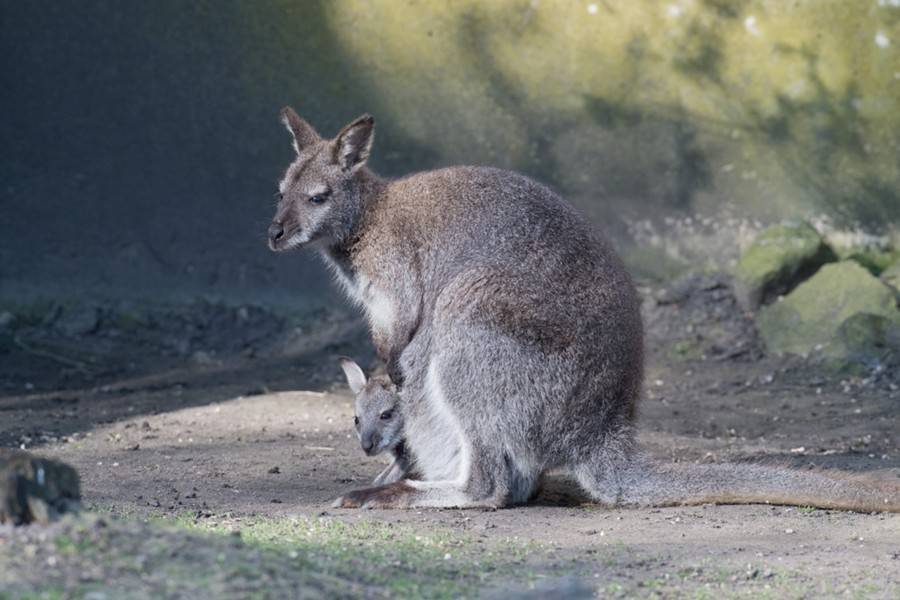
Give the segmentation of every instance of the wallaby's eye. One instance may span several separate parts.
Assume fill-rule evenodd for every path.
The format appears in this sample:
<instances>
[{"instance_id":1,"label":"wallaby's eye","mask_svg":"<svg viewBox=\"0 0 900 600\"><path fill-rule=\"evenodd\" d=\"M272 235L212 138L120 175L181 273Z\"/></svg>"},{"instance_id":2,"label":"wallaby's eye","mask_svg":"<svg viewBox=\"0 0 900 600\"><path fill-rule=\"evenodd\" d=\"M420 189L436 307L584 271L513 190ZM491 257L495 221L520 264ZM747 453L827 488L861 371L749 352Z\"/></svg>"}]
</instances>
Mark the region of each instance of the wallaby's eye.
<instances>
[{"instance_id":1,"label":"wallaby's eye","mask_svg":"<svg viewBox=\"0 0 900 600\"><path fill-rule=\"evenodd\" d=\"M327 191L310 197L309 202L313 204L321 204L325 202L330 194L330 191Z\"/></svg>"},{"instance_id":2,"label":"wallaby's eye","mask_svg":"<svg viewBox=\"0 0 900 600\"><path fill-rule=\"evenodd\" d=\"M354 416L354 425L357 426L359 425L359 420L358 416Z\"/></svg>"},{"instance_id":3,"label":"wallaby's eye","mask_svg":"<svg viewBox=\"0 0 900 600\"><path fill-rule=\"evenodd\" d=\"M280 202L283 198L284 194L281 192L276 192L274 198L275 196L276 201Z\"/></svg>"},{"instance_id":4,"label":"wallaby's eye","mask_svg":"<svg viewBox=\"0 0 900 600\"><path fill-rule=\"evenodd\" d=\"M392 418L393 414L393 410L388 410L384 411L380 414L380 418L383 420L389 420Z\"/></svg>"}]
</instances>

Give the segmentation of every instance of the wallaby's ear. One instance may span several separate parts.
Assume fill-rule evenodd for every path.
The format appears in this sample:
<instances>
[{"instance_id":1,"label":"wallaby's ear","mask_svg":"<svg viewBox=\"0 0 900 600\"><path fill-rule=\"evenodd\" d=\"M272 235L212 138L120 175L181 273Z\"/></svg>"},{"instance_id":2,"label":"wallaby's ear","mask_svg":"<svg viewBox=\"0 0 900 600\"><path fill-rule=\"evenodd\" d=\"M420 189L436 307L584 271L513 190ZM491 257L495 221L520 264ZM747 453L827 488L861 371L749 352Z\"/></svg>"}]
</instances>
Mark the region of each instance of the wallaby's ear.
<instances>
[{"instance_id":1,"label":"wallaby's ear","mask_svg":"<svg viewBox=\"0 0 900 600\"><path fill-rule=\"evenodd\" d=\"M282 109L280 114L282 122L293 136L293 145L298 155L302 149L312 143L320 140L321 138L314 128L298 115L291 107L287 106Z\"/></svg>"},{"instance_id":2,"label":"wallaby's ear","mask_svg":"<svg viewBox=\"0 0 900 600\"><path fill-rule=\"evenodd\" d=\"M344 171L354 171L364 165L369 156L374 137L374 118L368 114L364 114L346 126L339 132L334 141L334 160Z\"/></svg>"},{"instance_id":3,"label":"wallaby's ear","mask_svg":"<svg viewBox=\"0 0 900 600\"><path fill-rule=\"evenodd\" d=\"M342 369L347 379L350 389L354 394L358 394L366 384L366 377L361 367L351 359L346 357L340 357L339 361Z\"/></svg>"}]
</instances>

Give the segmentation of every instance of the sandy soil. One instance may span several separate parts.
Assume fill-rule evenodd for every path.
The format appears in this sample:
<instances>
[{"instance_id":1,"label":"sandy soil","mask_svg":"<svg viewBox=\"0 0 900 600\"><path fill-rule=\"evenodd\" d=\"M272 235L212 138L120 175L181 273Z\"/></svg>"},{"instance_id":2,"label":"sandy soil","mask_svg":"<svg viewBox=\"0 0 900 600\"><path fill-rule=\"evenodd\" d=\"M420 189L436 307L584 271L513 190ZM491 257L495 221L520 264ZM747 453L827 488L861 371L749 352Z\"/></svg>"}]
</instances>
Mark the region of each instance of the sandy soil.
<instances>
[{"instance_id":1,"label":"sandy soil","mask_svg":"<svg viewBox=\"0 0 900 600\"><path fill-rule=\"evenodd\" d=\"M701 595L711 590L790 597L840 596L846 592L865 597L900 598L900 515L860 514L770 506L710 506L638 510L610 510L592 504L562 477L550 477L541 495L529 506L497 511L461 510L357 511L331 509L329 502L348 490L364 486L381 470L381 461L363 455L352 432L352 399L340 380L337 354L370 355L359 327L348 325L335 340L289 353L243 353L181 367L143 365L143 373L127 378L115 373L84 387L52 383L60 364L45 360L47 391L8 394L0 399L0 446L19 445L69 462L80 470L87 508L130 517L170 515L214 522L251 517L303 517L408 526L420 531L449 530L474 537L496 550L511 541L535 552L528 565L529 573L579 573L599 595ZM650 358L641 421L641 442L658 458L677 461L780 460L796 465L846 469L886 480L900 481L900 390L888 371L857 378L830 373L801 362L762 357L748 321L737 312L727 289L717 279L689 281L684 290L644 289ZM10 388L21 389L23 376L34 380L36 363L31 359L27 373L7 379Z\"/></svg>"}]
</instances>

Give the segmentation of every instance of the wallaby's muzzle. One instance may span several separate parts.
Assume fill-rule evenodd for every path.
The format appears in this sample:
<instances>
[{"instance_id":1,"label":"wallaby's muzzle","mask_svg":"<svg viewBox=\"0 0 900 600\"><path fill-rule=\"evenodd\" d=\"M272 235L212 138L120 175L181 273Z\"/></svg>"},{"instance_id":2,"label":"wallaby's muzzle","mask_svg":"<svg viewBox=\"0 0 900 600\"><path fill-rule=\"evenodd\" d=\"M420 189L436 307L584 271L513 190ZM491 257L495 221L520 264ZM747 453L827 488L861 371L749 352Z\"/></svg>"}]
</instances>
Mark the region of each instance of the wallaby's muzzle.
<instances>
[{"instance_id":1,"label":"wallaby's muzzle","mask_svg":"<svg viewBox=\"0 0 900 600\"><path fill-rule=\"evenodd\" d=\"M283 239L285 231L283 225L277 222L273 222L268 229L268 235L270 247L274 250L276 247L277 243Z\"/></svg>"},{"instance_id":2,"label":"wallaby's muzzle","mask_svg":"<svg viewBox=\"0 0 900 600\"><path fill-rule=\"evenodd\" d=\"M277 252L287 250L297 246L297 237L301 230L299 227L287 227L281 222L274 220L268 229L268 245L271 250Z\"/></svg>"}]
</instances>

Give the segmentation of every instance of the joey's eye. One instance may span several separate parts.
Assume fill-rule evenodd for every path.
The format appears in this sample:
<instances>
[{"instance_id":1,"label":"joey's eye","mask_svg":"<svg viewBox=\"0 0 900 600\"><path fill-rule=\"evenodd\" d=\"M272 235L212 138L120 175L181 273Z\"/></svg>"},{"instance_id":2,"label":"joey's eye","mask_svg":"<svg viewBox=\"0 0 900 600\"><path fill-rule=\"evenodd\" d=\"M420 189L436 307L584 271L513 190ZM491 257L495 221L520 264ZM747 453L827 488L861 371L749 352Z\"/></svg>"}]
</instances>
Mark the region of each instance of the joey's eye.
<instances>
[{"instance_id":1,"label":"joey's eye","mask_svg":"<svg viewBox=\"0 0 900 600\"><path fill-rule=\"evenodd\" d=\"M354 416L354 425L357 426L359 425L359 420L358 416Z\"/></svg>"},{"instance_id":2,"label":"joey's eye","mask_svg":"<svg viewBox=\"0 0 900 600\"><path fill-rule=\"evenodd\" d=\"M284 195L282 192L278 192L276 193L275 194L275 199L280 202L283 199Z\"/></svg>"},{"instance_id":3,"label":"joey's eye","mask_svg":"<svg viewBox=\"0 0 900 600\"><path fill-rule=\"evenodd\" d=\"M393 414L393 410L386 410L380 414L380 418L383 420L389 420L392 418Z\"/></svg>"},{"instance_id":4,"label":"joey's eye","mask_svg":"<svg viewBox=\"0 0 900 600\"><path fill-rule=\"evenodd\" d=\"M330 194L330 190L322 193L309 197L309 202L313 204L321 204L325 202Z\"/></svg>"}]
</instances>

